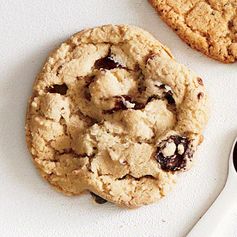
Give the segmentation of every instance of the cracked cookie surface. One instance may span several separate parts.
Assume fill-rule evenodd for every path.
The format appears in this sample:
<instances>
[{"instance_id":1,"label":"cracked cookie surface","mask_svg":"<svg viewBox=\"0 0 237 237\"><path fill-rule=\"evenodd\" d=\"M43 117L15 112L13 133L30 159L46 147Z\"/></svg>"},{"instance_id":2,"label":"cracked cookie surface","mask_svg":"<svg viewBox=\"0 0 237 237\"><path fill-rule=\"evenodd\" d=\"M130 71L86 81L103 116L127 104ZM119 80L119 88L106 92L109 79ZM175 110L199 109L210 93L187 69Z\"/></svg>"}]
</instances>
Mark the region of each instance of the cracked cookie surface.
<instances>
[{"instance_id":1,"label":"cracked cookie surface","mask_svg":"<svg viewBox=\"0 0 237 237\"><path fill-rule=\"evenodd\" d=\"M192 47L200 51L210 57L225 63L235 62L237 59L237 0L149 0L163 20L187 43Z\"/></svg>"},{"instance_id":2,"label":"cracked cookie surface","mask_svg":"<svg viewBox=\"0 0 237 237\"><path fill-rule=\"evenodd\" d=\"M35 82L32 95L29 101L26 124L26 133L27 143L35 164L44 178L51 184L66 194L76 195L88 190L108 201L113 202L120 206L137 207L157 201L167 193L175 180L176 174L187 169L192 162L192 156L202 139L202 131L207 121L207 98L202 79L175 61L168 49L147 32L137 27L122 25L107 25L78 32L64 43L50 55Z\"/></svg>"}]
</instances>

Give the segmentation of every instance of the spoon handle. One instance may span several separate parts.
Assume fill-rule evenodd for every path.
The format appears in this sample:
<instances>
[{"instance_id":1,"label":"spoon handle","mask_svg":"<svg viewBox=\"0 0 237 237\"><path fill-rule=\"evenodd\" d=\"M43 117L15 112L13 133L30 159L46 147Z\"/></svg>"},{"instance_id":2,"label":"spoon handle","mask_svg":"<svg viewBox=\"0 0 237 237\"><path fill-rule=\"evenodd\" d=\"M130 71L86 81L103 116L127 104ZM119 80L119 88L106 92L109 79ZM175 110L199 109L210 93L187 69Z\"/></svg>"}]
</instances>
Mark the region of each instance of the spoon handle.
<instances>
[{"instance_id":1,"label":"spoon handle","mask_svg":"<svg viewBox=\"0 0 237 237\"><path fill-rule=\"evenodd\" d=\"M231 210L237 199L237 194L235 190L236 189L233 184L234 183L229 181L231 180L227 180L227 182L223 190L208 210L201 218L198 222L188 234L187 237L203 237L220 236L215 234L216 231L218 226L224 218Z\"/></svg>"}]
</instances>

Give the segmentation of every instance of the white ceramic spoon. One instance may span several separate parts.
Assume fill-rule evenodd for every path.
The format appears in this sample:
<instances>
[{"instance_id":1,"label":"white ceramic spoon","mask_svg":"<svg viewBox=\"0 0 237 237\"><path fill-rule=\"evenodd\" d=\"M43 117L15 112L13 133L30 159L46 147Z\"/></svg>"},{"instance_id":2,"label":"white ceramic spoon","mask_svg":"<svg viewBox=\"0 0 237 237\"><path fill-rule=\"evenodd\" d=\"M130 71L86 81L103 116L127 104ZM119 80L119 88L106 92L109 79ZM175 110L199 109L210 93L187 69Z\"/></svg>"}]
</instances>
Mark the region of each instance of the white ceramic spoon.
<instances>
[{"instance_id":1,"label":"white ceramic spoon","mask_svg":"<svg viewBox=\"0 0 237 237\"><path fill-rule=\"evenodd\" d=\"M215 237L219 236L217 232L217 227L232 209L237 203L237 137L233 144L230 154L228 175L226 183L222 191L215 201L207 211L189 233L186 237Z\"/></svg>"}]
</instances>

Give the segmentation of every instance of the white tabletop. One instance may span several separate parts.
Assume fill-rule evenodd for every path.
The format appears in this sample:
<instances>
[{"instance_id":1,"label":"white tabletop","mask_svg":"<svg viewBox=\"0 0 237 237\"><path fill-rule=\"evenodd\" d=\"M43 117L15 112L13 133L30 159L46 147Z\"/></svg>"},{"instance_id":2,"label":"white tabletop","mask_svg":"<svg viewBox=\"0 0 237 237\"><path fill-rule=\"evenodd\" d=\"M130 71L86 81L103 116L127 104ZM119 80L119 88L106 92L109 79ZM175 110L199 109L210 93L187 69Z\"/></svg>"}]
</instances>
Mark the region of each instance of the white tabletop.
<instances>
[{"instance_id":1,"label":"white tabletop","mask_svg":"<svg viewBox=\"0 0 237 237\"><path fill-rule=\"evenodd\" d=\"M11 0L5 1L0 2L0 131L0 236L13 237L23 236L27 237L76 236L91 237L110 236L179 237L185 236L190 229L215 199L223 187L226 178L229 150L234 139L237 134L237 64L225 65L210 59L190 48L177 37L161 20L146 0L71 0L67 1L59 0ZM168 196L158 203L133 210L121 209L111 204L97 205L92 204L90 195L85 195L69 198L51 189L49 185L40 178L31 161L25 145L24 128L24 121L27 99L31 92L32 84L36 75L50 51L61 42L75 32L87 27L91 27L109 23L123 23L137 25L151 32L164 44L170 48L177 60L197 72L204 80L211 99L212 115L205 133L205 141L200 147L196 157L197 161L195 166L188 172L181 175L175 188ZM221 227L220 236L237 237L237 210L233 210Z\"/></svg>"}]
</instances>

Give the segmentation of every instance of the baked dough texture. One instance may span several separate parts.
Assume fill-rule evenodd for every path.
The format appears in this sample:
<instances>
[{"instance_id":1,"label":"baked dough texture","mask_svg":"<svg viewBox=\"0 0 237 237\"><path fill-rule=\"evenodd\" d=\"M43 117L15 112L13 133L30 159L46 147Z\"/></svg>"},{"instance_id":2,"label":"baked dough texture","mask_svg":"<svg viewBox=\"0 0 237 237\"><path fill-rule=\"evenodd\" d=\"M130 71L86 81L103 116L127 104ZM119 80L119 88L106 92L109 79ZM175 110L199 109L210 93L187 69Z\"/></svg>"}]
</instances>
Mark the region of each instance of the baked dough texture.
<instances>
[{"instance_id":1,"label":"baked dough texture","mask_svg":"<svg viewBox=\"0 0 237 237\"><path fill-rule=\"evenodd\" d=\"M210 57L225 63L231 63L237 61L237 0L149 0L163 20L187 43L192 47L200 51Z\"/></svg>"},{"instance_id":2,"label":"baked dough texture","mask_svg":"<svg viewBox=\"0 0 237 237\"><path fill-rule=\"evenodd\" d=\"M137 207L157 201L169 191L175 181L177 174L187 169L192 162L193 153L202 140L202 131L207 121L207 98L202 79L174 60L169 50L147 32L135 26L117 25L107 25L82 31L74 35L50 55L38 76L33 87L33 92L29 102L26 123L26 133L27 143L35 164L38 168L41 174L47 181L65 194L76 195L88 190L111 202L115 203L120 206Z\"/></svg>"}]
</instances>

